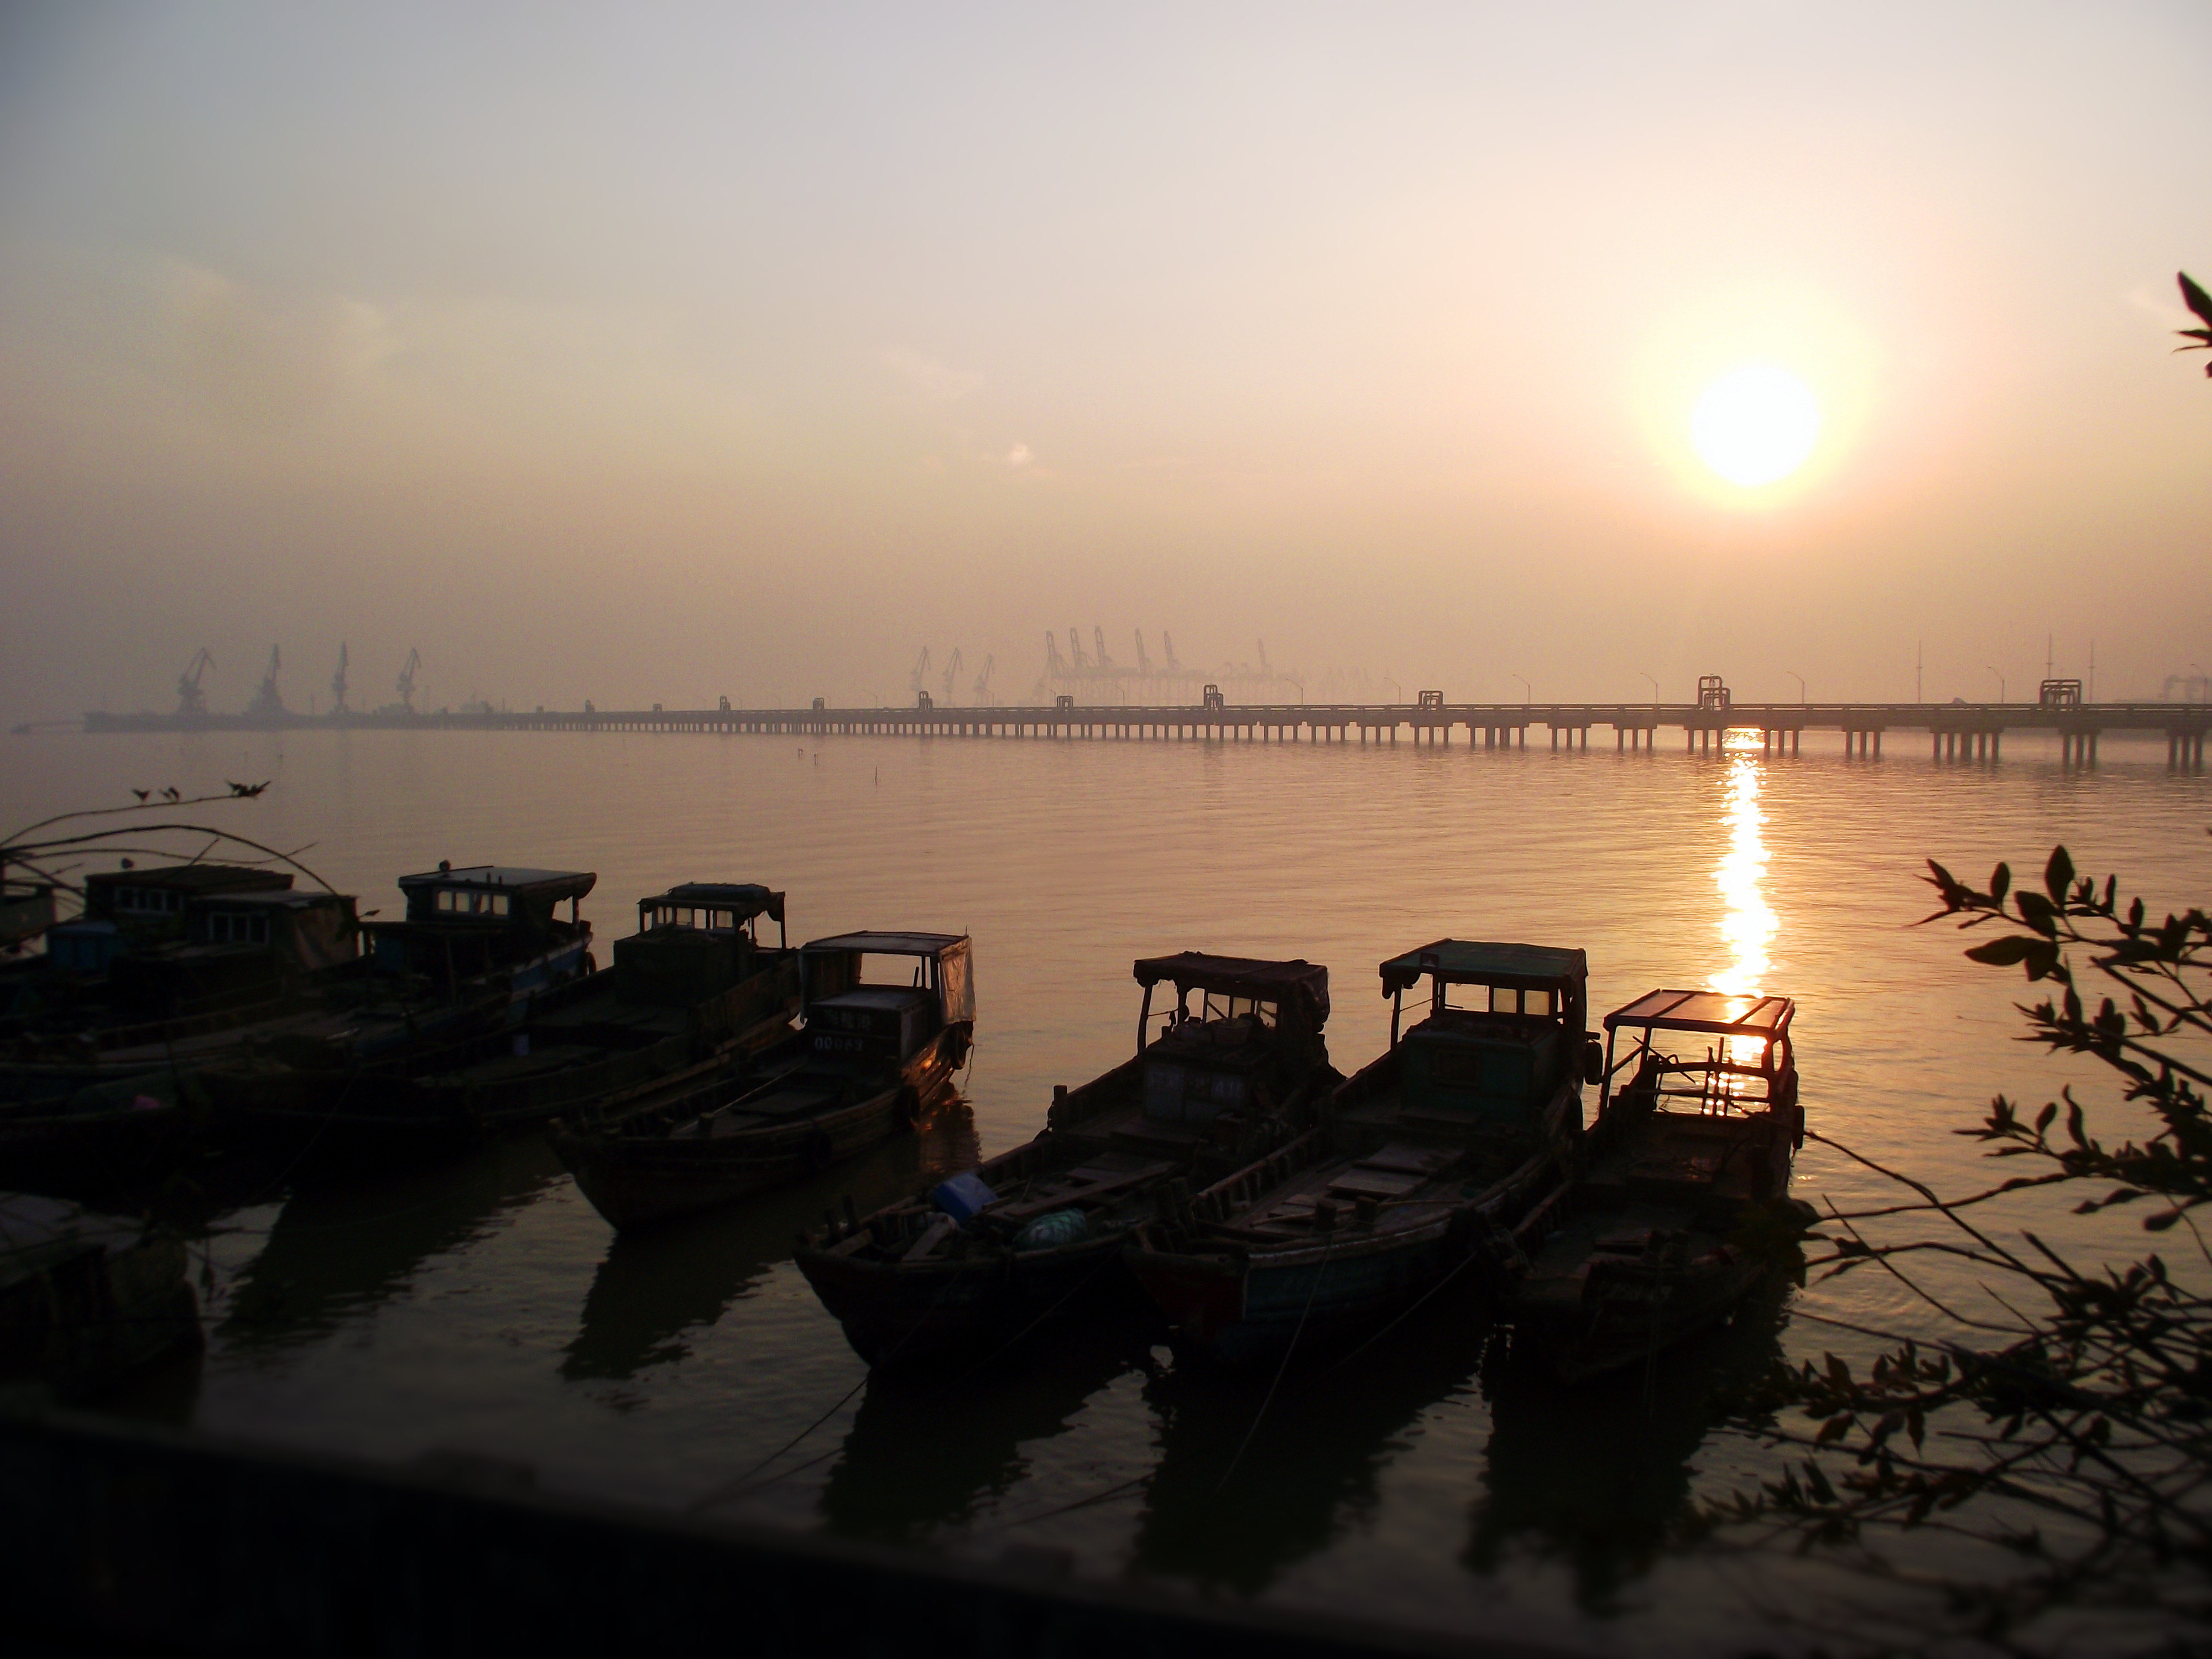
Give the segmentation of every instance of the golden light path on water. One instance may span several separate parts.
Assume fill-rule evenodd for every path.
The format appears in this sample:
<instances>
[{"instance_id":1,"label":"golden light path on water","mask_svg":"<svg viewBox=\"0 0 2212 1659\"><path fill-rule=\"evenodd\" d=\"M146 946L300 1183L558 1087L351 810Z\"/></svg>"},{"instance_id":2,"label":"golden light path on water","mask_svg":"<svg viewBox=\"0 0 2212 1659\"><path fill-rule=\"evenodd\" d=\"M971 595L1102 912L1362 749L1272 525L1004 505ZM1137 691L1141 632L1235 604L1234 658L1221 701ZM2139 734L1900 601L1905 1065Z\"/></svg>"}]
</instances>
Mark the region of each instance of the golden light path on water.
<instances>
[{"instance_id":1,"label":"golden light path on water","mask_svg":"<svg viewBox=\"0 0 2212 1659\"><path fill-rule=\"evenodd\" d=\"M1729 836L1715 875L1724 908L1720 930L1731 958L1715 981L1715 988L1735 996L1759 994L1770 966L1769 946L1778 921L1764 894L1764 878L1769 855L1762 834L1765 817L1760 807L1761 773L1753 732L1729 732L1724 740L1731 756L1726 786L1724 817Z\"/></svg>"}]
</instances>

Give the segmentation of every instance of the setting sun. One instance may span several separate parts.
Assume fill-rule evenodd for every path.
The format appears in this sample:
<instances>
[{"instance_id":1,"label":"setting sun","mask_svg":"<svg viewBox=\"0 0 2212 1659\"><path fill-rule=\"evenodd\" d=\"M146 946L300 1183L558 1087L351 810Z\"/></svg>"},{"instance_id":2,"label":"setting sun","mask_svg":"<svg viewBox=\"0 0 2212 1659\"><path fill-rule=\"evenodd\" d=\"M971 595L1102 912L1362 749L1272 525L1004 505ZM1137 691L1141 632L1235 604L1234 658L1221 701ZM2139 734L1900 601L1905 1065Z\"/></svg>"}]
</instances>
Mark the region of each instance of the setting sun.
<instances>
[{"instance_id":1,"label":"setting sun","mask_svg":"<svg viewBox=\"0 0 2212 1659\"><path fill-rule=\"evenodd\" d=\"M1716 475L1741 487L1754 488L1779 481L1796 471L1809 456L1820 431L1820 414L1810 391L1794 374L1771 363L1753 362L1733 369L1711 384L1700 397L1692 417L1692 436L1698 453Z\"/></svg>"}]
</instances>

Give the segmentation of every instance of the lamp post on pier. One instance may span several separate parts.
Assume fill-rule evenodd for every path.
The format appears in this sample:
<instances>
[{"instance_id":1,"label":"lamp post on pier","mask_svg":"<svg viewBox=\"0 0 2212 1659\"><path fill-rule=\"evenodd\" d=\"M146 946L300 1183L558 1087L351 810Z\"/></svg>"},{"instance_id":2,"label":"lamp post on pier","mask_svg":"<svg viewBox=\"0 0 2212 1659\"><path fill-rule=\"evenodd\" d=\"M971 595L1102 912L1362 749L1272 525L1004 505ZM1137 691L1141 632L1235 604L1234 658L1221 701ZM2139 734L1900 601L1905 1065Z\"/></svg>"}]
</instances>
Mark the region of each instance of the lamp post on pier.
<instances>
[{"instance_id":1,"label":"lamp post on pier","mask_svg":"<svg viewBox=\"0 0 2212 1659\"><path fill-rule=\"evenodd\" d=\"M1999 702L2002 706L2006 701L2006 683L2004 676L1993 666L1985 665L1985 669L1998 678L2000 690Z\"/></svg>"},{"instance_id":2,"label":"lamp post on pier","mask_svg":"<svg viewBox=\"0 0 2212 1659\"><path fill-rule=\"evenodd\" d=\"M1518 674L1510 675L1522 684L1524 692L1524 707L1528 706L1532 700L1532 692L1529 682L1526 678Z\"/></svg>"},{"instance_id":3,"label":"lamp post on pier","mask_svg":"<svg viewBox=\"0 0 2212 1659\"><path fill-rule=\"evenodd\" d=\"M1656 708L1660 702L1660 687L1656 677L1644 671L1641 675L1651 683L1654 694L1653 705Z\"/></svg>"},{"instance_id":4,"label":"lamp post on pier","mask_svg":"<svg viewBox=\"0 0 2212 1659\"><path fill-rule=\"evenodd\" d=\"M1807 685L1803 677L1792 671L1784 671L1790 677L1798 679L1801 690L1801 706L1804 706L1808 701Z\"/></svg>"}]
</instances>

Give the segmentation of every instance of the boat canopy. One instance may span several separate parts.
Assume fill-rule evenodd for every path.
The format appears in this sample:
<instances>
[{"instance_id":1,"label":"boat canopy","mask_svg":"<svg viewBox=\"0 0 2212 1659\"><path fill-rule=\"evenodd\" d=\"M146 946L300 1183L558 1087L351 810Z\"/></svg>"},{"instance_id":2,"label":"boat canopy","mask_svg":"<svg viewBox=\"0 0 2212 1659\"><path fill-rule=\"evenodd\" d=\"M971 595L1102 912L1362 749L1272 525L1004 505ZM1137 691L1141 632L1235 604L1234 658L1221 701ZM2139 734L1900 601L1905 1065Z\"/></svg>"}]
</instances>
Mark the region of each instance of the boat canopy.
<instances>
[{"instance_id":1,"label":"boat canopy","mask_svg":"<svg viewBox=\"0 0 2212 1659\"><path fill-rule=\"evenodd\" d=\"M975 1008L971 945L969 936L933 933L862 931L811 940L802 947L802 1004L808 1009L817 1000L860 988L860 958L869 955L915 957L924 963L916 983L937 993L942 1018L947 1024L974 1020Z\"/></svg>"},{"instance_id":2,"label":"boat canopy","mask_svg":"<svg viewBox=\"0 0 2212 1659\"><path fill-rule=\"evenodd\" d=\"M1282 961L1219 956L1186 951L1176 955L1137 960L1133 965L1133 978L1148 991L1164 980L1174 983L1181 998L1194 988L1228 997L1298 1005L1307 1023L1317 1029L1327 1022L1329 1008L1327 967L1298 959Z\"/></svg>"},{"instance_id":3,"label":"boat canopy","mask_svg":"<svg viewBox=\"0 0 2212 1659\"><path fill-rule=\"evenodd\" d=\"M710 929L740 930L763 915L783 924L786 895L756 884L691 883L680 884L660 894L641 898L638 902L640 933L661 926L700 926Z\"/></svg>"},{"instance_id":4,"label":"boat canopy","mask_svg":"<svg viewBox=\"0 0 2212 1659\"><path fill-rule=\"evenodd\" d=\"M656 898L641 900L641 906L652 903L735 909L746 917L764 915L774 920L783 921L786 894L757 884L731 884L692 882L677 884Z\"/></svg>"},{"instance_id":5,"label":"boat canopy","mask_svg":"<svg viewBox=\"0 0 2212 1659\"><path fill-rule=\"evenodd\" d=\"M1446 939L1383 962L1379 969L1385 998L1394 997L1428 974L1444 984L1474 984L1519 989L1554 989L1577 994L1587 977L1586 953L1582 950L1501 942L1465 941Z\"/></svg>"},{"instance_id":6,"label":"boat canopy","mask_svg":"<svg viewBox=\"0 0 2212 1659\"><path fill-rule=\"evenodd\" d=\"M810 941L803 947L808 953L839 951L865 954L898 955L927 957L938 956L957 946L965 947L967 936L930 933L878 931L865 930Z\"/></svg>"},{"instance_id":7,"label":"boat canopy","mask_svg":"<svg viewBox=\"0 0 2212 1659\"><path fill-rule=\"evenodd\" d=\"M1621 1025L1769 1040L1785 1036L1795 1012L1794 1001L1781 996L1733 995L1714 991L1655 990L1607 1016L1603 1024L1609 1033Z\"/></svg>"},{"instance_id":8,"label":"boat canopy","mask_svg":"<svg viewBox=\"0 0 2212 1659\"><path fill-rule=\"evenodd\" d=\"M399 877L398 885L410 896L421 890L461 889L500 890L518 899L550 903L564 899L577 900L587 895L596 884L596 872L561 871L523 866L479 866L458 867L442 865L435 871Z\"/></svg>"}]
</instances>

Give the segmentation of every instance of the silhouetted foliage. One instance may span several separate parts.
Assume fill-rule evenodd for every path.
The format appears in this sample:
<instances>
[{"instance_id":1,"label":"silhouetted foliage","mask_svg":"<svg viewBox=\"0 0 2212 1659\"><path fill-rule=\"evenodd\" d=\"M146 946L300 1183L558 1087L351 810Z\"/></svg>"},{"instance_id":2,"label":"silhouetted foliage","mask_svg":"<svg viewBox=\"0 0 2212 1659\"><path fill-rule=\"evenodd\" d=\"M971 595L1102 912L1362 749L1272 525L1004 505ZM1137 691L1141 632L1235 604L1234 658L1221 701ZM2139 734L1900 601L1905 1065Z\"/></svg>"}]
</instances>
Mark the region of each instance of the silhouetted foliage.
<instances>
[{"instance_id":1,"label":"silhouetted foliage","mask_svg":"<svg viewBox=\"0 0 2212 1659\"><path fill-rule=\"evenodd\" d=\"M2032 1042L2109 1066L2157 1133L2108 1145L2069 1087L2031 1115L2000 1095L1980 1126L1957 1131L2028 1170L1955 1199L1828 1142L1913 1194L1911 1201L1852 1212L1834 1210L1809 1267L1822 1279L1871 1268L1893 1276L1956 1334L1935 1341L1898 1340L1863 1374L1841 1357L1774 1370L1751 1408L1773 1435L1804 1453L1778 1478L1711 1511L1712 1521L1782 1525L1805 1545L1865 1543L1873 1528L1939 1528L2009 1550L2026 1569L1974 1584L1914 1575L1895 1553L1863 1558L1896 1578L1940 1591L1946 1629L2007 1650L2027 1646L2029 1626L2058 1609L2131 1613L2179 1649L2212 1633L2212 1300L2185 1280L2211 1278L2193 1261L2178 1273L2155 1252L2119 1265L2078 1266L2030 1230L2018 1249L1999 1241L1984 1205L2023 1189L2094 1182L2075 1215L2140 1214L2148 1232L2188 1231L2203 1269L2212 1265L2193 1213L2212 1197L2212 1125L2206 1121L2206 1076L2185 1047L2212 1034L2212 925L2201 908L2152 922L2141 899L2119 906L2116 880L2080 878L2063 846L2050 854L2040 885L2017 886L2002 863L1982 890L1929 863L1941 908L1929 917L1994 933L1965 954L1987 966L2017 966L2049 995L2021 1008ZM1954 1310L1911 1277L1910 1258L1935 1255L1972 1265L2002 1314L1990 1318ZM1917 1214L1942 1224L1935 1236L1893 1242L1869 1237L1863 1224Z\"/></svg>"},{"instance_id":2,"label":"silhouetted foliage","mask_svg":"<svg viewBox=\"0 0 2212 1659\"><path fill-rule=\"evenodd\" d=\"M2185 304L2199 319L2209 325L2204 328L2175 331L2182 337L2197 343L2175 349L2179 351L2212 349L2212 297L2185 272L2179 272L2178 281ZM2212 362L2207 362L2206 369L2207 377L2212 377Z\"/></svg>"}]
</instances>

